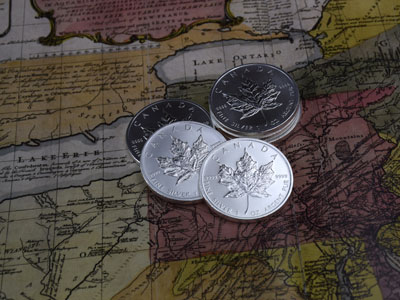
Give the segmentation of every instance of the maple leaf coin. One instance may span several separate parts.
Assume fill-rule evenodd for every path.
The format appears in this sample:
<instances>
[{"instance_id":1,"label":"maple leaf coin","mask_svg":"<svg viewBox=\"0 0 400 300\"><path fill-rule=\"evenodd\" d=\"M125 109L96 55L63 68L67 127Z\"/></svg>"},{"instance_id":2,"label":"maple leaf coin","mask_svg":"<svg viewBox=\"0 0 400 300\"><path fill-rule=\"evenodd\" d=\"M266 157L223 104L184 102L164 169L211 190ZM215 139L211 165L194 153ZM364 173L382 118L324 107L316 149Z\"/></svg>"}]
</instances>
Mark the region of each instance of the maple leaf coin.
<instances>
[{"instance_id":1,"label":"maple leaf coin","mask_svg":"<svg viewBox=\"0 0 400 300\"><path fill-rule=\"evenodd\" d=\"M254 221L272 214L285 204L291 193L293 185L293 176L290 164L282 152L272 145L259 139L245 138L236 138L221 144L210 151L203 163L200 173L200 189L206 201L213 210L219 214L230 219L242 221Z\"/></svg>"},{"instance_id":2,"label":"maple leaf coin","mask_svg":"<svg viewBox=\"0 0 400 300\"><path fill-rule=\"evenodd\" d=\"M292 120L279 129L263 134L260 133L256 138L266 141L270 143L274 142L284 137L294 129L300 119L301 115L301 106L299 106L297 111ZM221 132L227 139L238 138L243 137L243 134L233 132L228 129L224 127L215 120L211 114L211 119L213 124L215 128Z\"/></svg>"},{"instance_id":3,"label":"maple leaf coin","mask_svg":"<svg viewBox=\"0 0 400 300\"><path fill-rule=\"evenodd\" d=\"M259 138L270 142L281 138L289 133L297 123L300 117L301 111L299 92L297 86L291 77L284 71L274 66L266 64L246 64L234 68L221 75L212 88L210 96L210 115L214 126L222 130L228 135L239 137L250 137Z\"/></svg>"},{"instance_id":4,"label":"maple leaf coin","mask_svg":"<svg viewBox=\"0 0 400 300\"><path fill-rule=\"evenodd\" d=\"M142 149L147 140L155 131L164 126L179 121L193 121L203 123L207 125L211 125L210 117L207 111L199 105L190 101L175 99L165 99L150 104L142 109L133 117L128 126L126 134L126 140L128 148L134 159L139 163Z\"/></svg>"},{"instance_id":5,"label":"maple leaf coin","mask_svg":"<svg viewBox=\"0 0 400 300\"><path fill-rule=\"evenodd\" d=\"M188 121L180 121L165 126L157 130L154 134L150 136L143 148L140 163L142 174L150 189L165 199L181 203L192 203L203 199L198 186L199 179L199 173L203 162L210 151L219 144L226 140L220 133L210 126L198 122Z\"/></svg>"}]
</instances>

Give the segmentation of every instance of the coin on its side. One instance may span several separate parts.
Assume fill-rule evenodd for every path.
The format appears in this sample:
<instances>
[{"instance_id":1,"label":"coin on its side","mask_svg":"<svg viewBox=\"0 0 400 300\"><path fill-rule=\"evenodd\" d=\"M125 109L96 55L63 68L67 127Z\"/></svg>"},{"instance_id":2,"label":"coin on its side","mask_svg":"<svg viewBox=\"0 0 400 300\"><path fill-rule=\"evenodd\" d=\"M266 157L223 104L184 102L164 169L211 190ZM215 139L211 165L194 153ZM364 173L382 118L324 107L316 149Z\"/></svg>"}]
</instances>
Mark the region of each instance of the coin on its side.
<instances>
[{"instance_id":1,"label":"coin on its side","mask_svg":"<svg viewBox=\"0 0 400 300\"><path fill-rule=\"evenodd\" d=\"M207 111L198 104L186 100L174 99L165 99L148 105L139 111L132 119L127 129L126 136L127 145L129 150L136 162L140 162L140 158L143 146L151 135L160 128L166 125L179 121L194 121L210 125L211 123L210 117Z\"/></svg>"},{"instance_id":2,"label":"coin on its side","mask_svg":"<svg viewBox=\"0 0 400 300\"><path fill-rule=\"evenodd\" d=\"M225 138L217 131L211 127L201 123L190 121L181 121L164 126L151 135L143 148L140 163L142 174L150 189L162 197L173 202L184 203L192 203L201 200L202 196L199 189L199 174L201 166L208 153L216 146L225 141Z\"/></svg>"},{"instance_id":3,"label":"coin on its side","mask_svg":"<svg viewBox=\"0 0 400 300\"><path fill-rule=\"evenodd\" d=\"M293 174L290 164L285 156L274 146L264 141L250 138L236 138L221 144L212 150L204 161L200 173L200 189L206 201L215 212L229 219L241 221L254 221L267 216L278 210L287 200L291 193L293 185Z\"/></svg>"},{"instance_id":4,"label":"coin on its side","mask_svg":"<svg viewBox=\"0 0 400 300\"><path fill-rule=\"evenodd\" d=\"M276 140L278 135L281 137L283 130L286 136L294 126L287 125L298 121L299 117L300 98L298 88L294 81L286 72L272 65L258 63L242 65L229 70L220 76L213 86L210 96L210 113L213 124L233 136L258 138L271 141Z\"/></svg>"}]
</instances>

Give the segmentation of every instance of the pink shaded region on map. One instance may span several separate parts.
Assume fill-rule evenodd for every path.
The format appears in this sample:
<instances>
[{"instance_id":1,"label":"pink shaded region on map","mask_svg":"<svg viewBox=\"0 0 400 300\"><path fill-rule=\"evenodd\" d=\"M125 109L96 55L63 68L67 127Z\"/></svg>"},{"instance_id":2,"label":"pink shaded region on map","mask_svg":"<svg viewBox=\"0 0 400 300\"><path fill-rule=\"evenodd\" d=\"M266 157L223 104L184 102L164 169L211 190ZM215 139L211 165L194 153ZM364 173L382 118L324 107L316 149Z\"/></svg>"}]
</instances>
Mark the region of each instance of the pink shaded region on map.
<instances>
[{"instance_id":1,"label":"pink shaded region on map","mask_svg":"<svg viewBox=\"0 0 400 300\"><path fill-rule=\"evenodd\" d=\"M201 1L195 0L137 0L133 1L119 0L96 0L74 1L48 0L36 0L37 5L44 11L49 11L53 9L56 26L56 35L61 36L69 34L85 34L94 35L99 33L103 39L110 39L119 43L127 41L133 36L138 35L150 35L154 38L162 38L168 36L172 31L176 31L182 26L191 24L203 20L220 20L224 18L225 12L225 1L221 0L205 0Z\"/></svg>"},{"instance_id":2,"label":"pink shaded region on map","mask_svg":"<svg viewBox=\"0 0 400 300\"><path fill-rule=\"evenodd\" d=\"M385 175L383 167L395 145L381 138L371 124L360 117L359 113L368 105L377 102L392 94L395 88L388 88L336 94L307 101L301 123L282 146L286 148L286 153L292 164L295 176L295 191L296 215L298 227L298 238L300 244L316 241L331 240L339 240L343 238L357 238L365 244L366 255L379 283L383 295L390 295L392 286L399 286L397 278L391 276L394 272L382 258L385 252L377 245L376 234L382 226L393 222L399 212L398 197L390 192L382 186L382 179Z\"/></svg>"},{"instance_id":3,"label":"pink shaded region on map","mask_svg":"<svg viewBox=\"0 0 400 300\"><path fill-rule=\"evenodd\" d=\"M342 237L358 237L367 239L371 231L371 224L381 225L393 219L393 212L388 206L395 204L396 198L380 186L380 178L383 174L382 165L395 145L387 142L380 138L377 132L357 113L369 104L380 101L392 93L394 88L342 93L304 101L303 112L300 123L290 135L277 146L285 153L292 165L295 177L293 195L280 210L260 222L244 224L228 221L212 214L209 208L203 203L192 206L183 206L167 204L155 196L149 198L150 209L149 216L151 223L150 229L152 262L188 259L214 253L233 253L254 250L271 249ZM379 194L381 205L377 205L376 194ZM382 214L383 209L388 215Z\"/></svg>"},{"instance_id":4,"label":"pink shaded region on map","mask_svg":"<svg viewBox=\"0 0 400 300\"><path fill-rule=\"evenodd\" d=\"M384 173L382 166L387 159L395 145L382 139L371 125L357 113L370 104L380 101L393 93L394 88L379 89L336 94L307 101L304 107L304 113L299 124L295 130L280 147L284 149L287 156L292 165L295 177L296 213L298 219L299 237L300 241L305 242L342 237L363 237L371 231L370 225L375 223L378 227L392 218L392 210L386 215L382 214L382 210L389 209L385 206L396 203L395 197L381 186L382 177ZM382 207L376 204L382 202Z\"/></svg>"}]
</instances>

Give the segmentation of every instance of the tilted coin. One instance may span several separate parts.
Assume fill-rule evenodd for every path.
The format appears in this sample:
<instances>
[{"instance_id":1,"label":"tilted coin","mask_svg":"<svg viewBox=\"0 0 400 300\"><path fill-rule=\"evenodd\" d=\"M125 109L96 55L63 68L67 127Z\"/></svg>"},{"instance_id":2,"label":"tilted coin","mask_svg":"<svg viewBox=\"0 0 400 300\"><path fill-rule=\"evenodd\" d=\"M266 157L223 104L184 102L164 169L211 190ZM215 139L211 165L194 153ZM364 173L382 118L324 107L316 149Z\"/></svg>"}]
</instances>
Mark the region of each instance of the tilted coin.
<instances>
[{"instance_id":1,"label":"tilted coin","mask_svg":"<svg viewBox=\"0 0 400 300\"><path fill-rule=\"evenodd\" d=\"M131 121L127 129L126 136L126 141L130 152L135 160L139 163L143 146L151 135L160 128L166 125L179 121L194 121L210 125L211 123L210 117L207 111L199 105L190 101L175 99L166 99L149 104L138 112Z\"/></svg>"},{"instance_id":2,"label":"tilted coin","mask_svg":"<svg viewBox=\"0 0 400 300\"><path fill-rule=\"evenodd\" d=\"M295 120L298 121L297 115L298 115L300 104L299 92L297 86L291 77L284 71L274 66L266 64L249 64L236 67L224 73L220 77L215 83L211 91L210 98L210 111L214 125L221 128L235 136L264 138L268 137L272 140L276 131L283 133L281 129L291 127L287 125Z\"/></svg>"},{"instance_id":3,"label":"tilted coin","mask_svg":"<svg viewBox=\"0 0 400 300\"><path fill-rule=\"evenodd\" d=\"M274 146L264 141L250 138L237 138L223 143L213 149L204 161L200 173L200 189L206 201L214 211L223 216L233 220L246 221L258 220L271 214L279 209L287 200L291 193L293 185L293 176L290 164L284 155Z\"/></svg>"},{"instance_id":4,"label":"tilted coin","mask_svg":"<svg viewBox=\"0 0 400 300\"><path fill-rule=\"evenodd\" d=\"M211 127L201 123L189 121L181 121L164 126L151 135L143 148L140 163L142 174L150 189L151 189L159 195L169 200L181 203L191 203L201 200L202 196L199 189L199 173L202 163L209 152L216 146L225 141L225 138L217 131Z\"/></svg>"}]
</instances>

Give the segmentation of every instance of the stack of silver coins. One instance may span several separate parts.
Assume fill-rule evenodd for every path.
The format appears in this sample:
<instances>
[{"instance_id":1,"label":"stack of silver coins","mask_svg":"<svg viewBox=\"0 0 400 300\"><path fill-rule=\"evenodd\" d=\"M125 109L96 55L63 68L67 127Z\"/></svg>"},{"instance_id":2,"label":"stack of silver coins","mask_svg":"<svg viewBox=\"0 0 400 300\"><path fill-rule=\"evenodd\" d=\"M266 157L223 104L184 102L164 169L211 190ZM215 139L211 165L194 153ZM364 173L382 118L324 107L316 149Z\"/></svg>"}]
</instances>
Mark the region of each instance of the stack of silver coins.
<instances>
[{"instance_id":1,"label":"stack of silver coins","mask_svg":"<svg viewBox=\"0 0 400 300\"><path fill-rule=\"evenodd\" d=\"M129 124L126 135L128 147L134 158L140 165L143 177L150 189L164 199L175 203L188 204L205 201L213 212L228 219L245 222L259 220L275 212L285 204L291 193L293 185L293 174L290 164L282 152L270 143L287 135L298 123L301 113L299 94L296 84L285 72L273 66L264 64L250 64L234 68L225 73L217 80L212 89L210 99L210 113L191 101L171 99L158 101L147 106L137 113Z\"/></svg>"},{"instance_id":2,"label":"stack of silver coins","mask_svg":"<svg viewBox=\"0 0 400 300\"><path fill-rule=\"evenodd\" d=\"M273 142L284 137L295 127L299 120L301 115L301 106L298 88L292 78L284 71L274 66L266 64L249 64L236 67L228 71L221 75L212 88L209 102L211 119L214 126L228 138L247 137L256 138L269 142Z\"/></svg>"}]
</instances>

